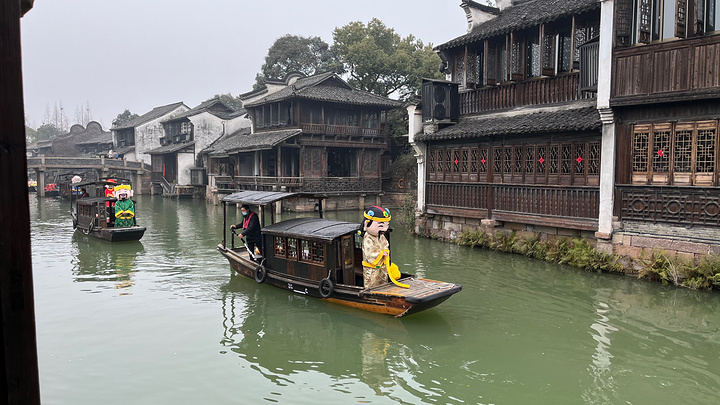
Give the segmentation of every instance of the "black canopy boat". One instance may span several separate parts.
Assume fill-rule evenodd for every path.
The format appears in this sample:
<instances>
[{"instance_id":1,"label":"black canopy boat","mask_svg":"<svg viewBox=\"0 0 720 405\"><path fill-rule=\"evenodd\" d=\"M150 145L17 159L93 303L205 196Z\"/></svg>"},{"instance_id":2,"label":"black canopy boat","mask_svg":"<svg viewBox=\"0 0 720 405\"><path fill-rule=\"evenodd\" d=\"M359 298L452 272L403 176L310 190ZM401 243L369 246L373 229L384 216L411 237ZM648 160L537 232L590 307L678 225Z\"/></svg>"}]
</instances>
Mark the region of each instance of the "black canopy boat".
<instances>
[{"instance_id":1,"label":"black canopy boat","mask_svg":"<svg viewBox=\"0 0 720 405\"><path fill-rule=\"evenodd\" d=\"M389 282L385 284L367 289L363 287L362 248L359 224L322 218L322 197L298 193L251 191L242 191L223 197L223 241L217 248L228 260L233 271L262 283L301 294L368 311L401 317L436 306L463 289L461 285L414 277L410 274L402 273L399 282L410 286L404 288ZM261 257L257 257L244 246L235 247L235 232L231 232L230 247L227 246L227 204L245 204L259 207L263 239ZM293 197L312 198L318 200L316 207L320 218L296 218L274 223L274 210L270 210L272 225L265 226L263 208L282 200Z\"/></svg>"},{"instance_id":2,"label":"black canopy boat","mask_svg":"<svg viewBox=\"0 0 720 405\"><path fill-rule=\"evenodd\" d=\"M134 214L132 218L132 226L116 226L115 205L118 201L115 197L105 195L106 186L130 185L130 181L126 179L113 179L117 181L110 181L104 178L98 181L83 182L74 184L79 190L86 189L88 196L70 195L71 213L74 229L82 232L87 235L113 242L128 241L137 241L143 236L146 228L137 225Z\"/></svg>"}]
</instances>

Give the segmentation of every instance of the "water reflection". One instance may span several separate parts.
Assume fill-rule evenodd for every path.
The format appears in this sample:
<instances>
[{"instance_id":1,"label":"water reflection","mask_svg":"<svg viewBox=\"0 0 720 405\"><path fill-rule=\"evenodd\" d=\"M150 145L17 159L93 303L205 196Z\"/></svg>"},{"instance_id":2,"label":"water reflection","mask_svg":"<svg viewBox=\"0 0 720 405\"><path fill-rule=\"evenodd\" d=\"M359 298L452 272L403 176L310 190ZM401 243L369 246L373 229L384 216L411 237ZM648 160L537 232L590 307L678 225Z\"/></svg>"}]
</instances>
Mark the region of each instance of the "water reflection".
<instances>
[{"instance_id":1,"label":"water reflection","mask_svg":"<svg viewBox=\"0 0 720 405\"><path fill-rule=\"evenodd\" d=\"M130 295L134 282L135 274L137 270L136 265L137 257L145 251L141 241L112 243L75 232L72 236L71 248L74 252L71 260L73 277L76 282L94 282L100 285L91 289L92 292L99 292L98 289L103 289L103 285L119 290L119 295Z\"/></svg>"},{"instance_id":2,"label":"water reflection","mask_svg":"<svg viewBox=\"0 0 720 405\"><path fill-rule=\"evenodd\" d=\"M306 297L292 294L262 285L241 276L233 276L222 288L223 335L220 341L223 352L231 351L250 362L254 370L277 386L292 385L299 373L322 372L334 379L333 389L339 393L352 394L356 400L371 400L358 395L356 384L363 383L374 395L386 397L400 403L414 403L403 398L432 397L438 395L436 384L422 376L432 367L424 357L415 354L413 347L431 348L438 350L453 343L452 328L438 315L425 317L425 322L415 323L377 314L368 313Z\"/></svg>"}]
</instances>

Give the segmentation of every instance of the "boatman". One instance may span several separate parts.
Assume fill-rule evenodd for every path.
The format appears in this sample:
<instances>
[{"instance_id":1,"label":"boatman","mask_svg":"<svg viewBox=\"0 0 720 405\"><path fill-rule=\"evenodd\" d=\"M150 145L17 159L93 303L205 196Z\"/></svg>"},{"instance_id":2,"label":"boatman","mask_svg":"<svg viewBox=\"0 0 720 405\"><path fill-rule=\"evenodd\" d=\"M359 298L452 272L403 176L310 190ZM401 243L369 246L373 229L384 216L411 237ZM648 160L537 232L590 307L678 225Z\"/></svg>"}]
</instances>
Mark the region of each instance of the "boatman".
<instances>
[{"instance_id":1,"label":"boatman","mask_svg":"<svg viewBox=\"0 0 720 405\"><path fill-rule=\"evenodd\" d=\"M387 258L389 255L389 244L384 234L388 230L391 217L388 210L378 206L372 206L364 212L363 228L365 232L363 240L363 279L365 288L374 287L388 282L388 271L386 266Z\"/></svg>"},{"instance_id":2,"label":"boatman","mask_svg":"<svg viewBox=\"0 0 720 405\"><path fill-rule=\"evenodd\" d=\"M249 251L254 253L256 257L262 255L262 239L260 223L259 222L258 215L251 210L247 204L241 206L241 210L243 217L243 221L235 225L231 225L231 229L235 229L241 227L244 229L241 233L241 237L245 237L246 239Z\"/></svg>"}]
</instances>

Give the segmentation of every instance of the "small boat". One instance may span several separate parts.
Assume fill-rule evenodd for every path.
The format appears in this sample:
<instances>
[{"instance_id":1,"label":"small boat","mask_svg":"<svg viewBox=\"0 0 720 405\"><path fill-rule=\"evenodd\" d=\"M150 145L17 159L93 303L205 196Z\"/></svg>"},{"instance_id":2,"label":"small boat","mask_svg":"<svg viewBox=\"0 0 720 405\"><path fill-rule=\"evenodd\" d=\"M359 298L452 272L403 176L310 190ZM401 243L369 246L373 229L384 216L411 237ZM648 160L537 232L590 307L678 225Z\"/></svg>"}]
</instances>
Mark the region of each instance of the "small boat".
<instances>
[{"instance_id":1,"label":"small boat","mask_svg":"<svg viewBox=\"0 0 720 405\"><path fill-rule=\"evenodd\" d=\"M55 197L60 196L60 190L56 183L49 183L44 187L45 193L45 197Z\"/></svg>"},{"instance_id":2,"label":"small boat","mask_svg":"<svg viewBox=\"0 0 720 405\"><path fill-rule=\"evenodd\" d=\"M113 195L106 195L107 186L125 186L130 190L130 181L125 179L117 179L117 181L102 180L89 182L79 183L75 185L79 190L87 189L87 196L77 196L71 193L71 213L74 229L87 235L112 242L131 241L138 241L144 234L146 228L137 225L133 210L132 217L124 221L132 224L128 226L119 226L120 222L115 213L115 204L119 202Z\"/></svg>"},{"instance_id":3,"label":"small boat","mask_svg":"<svg viewBox=\"0 0 720 405\"><path fill-rule=\"evenodd\" d=\"M223 242L216 247L228 260L232 271L262 283L293 292L368 311L402 317L437 306L462 289L462 285L414 277L412 274L402 273L399 282L410 287L404 288L390 282L371 288L363 288L362 248L361 236L357 234L361 224L322 218L322 197L298 193L251 191L242 191L223 197ZM230 247L227 243L227 223L226 208L228 204L244 204L260 207L259 211L263 238L261 258L256 257L245 246L235 247L235 232L231 233ZM316 209L319 213L320 218L295 218L264 226L264 207L291 197L313 198L317 200ZM270 210L272 223L274 221L274 210Z\"/></svg>"},{"instance_id":4,"label":"small boat","mask_svg":"<svg viewBox=\"0 0 720 405\"><path fill-rule=\"evenodd\" d=\"M37 190L37 181L33 180L28 180L28 192L36 192Z\"/></svg>"}]
</instances>

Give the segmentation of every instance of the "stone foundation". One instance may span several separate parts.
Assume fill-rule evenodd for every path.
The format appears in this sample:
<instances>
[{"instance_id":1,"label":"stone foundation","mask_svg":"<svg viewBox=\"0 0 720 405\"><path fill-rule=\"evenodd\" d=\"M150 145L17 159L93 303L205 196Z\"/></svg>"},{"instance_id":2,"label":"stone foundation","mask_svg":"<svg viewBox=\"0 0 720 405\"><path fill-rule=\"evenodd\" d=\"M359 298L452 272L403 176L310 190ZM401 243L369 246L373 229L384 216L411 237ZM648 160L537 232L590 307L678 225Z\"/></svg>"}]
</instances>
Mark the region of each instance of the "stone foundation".
<instances>
[{"instance_id":1,"label":"stone foundation","mask_svg":"<svg viewBox=\"0 0 720 405\"><path fill-rule=\"evenodd\" d=\"M584 239L600 251L620 256L622 264L631 268L638 259L649 258L656 252L663 252L667 257L697 263L706 255L720 255L720 230L711 228L695 227L690 228L665 224L660 225L629 222L621 223L615 222L616 230L610 239L598 239L594 232L576 230L554 227L505 222L483 219L438 215L416 214L414 233L419 235L451 241L457 239L460 234L467 231L481 231L494 237L497 232L509 234L513 232L519 237L524 239L537 237L542 241L552 241L563 237Z\"/></svg>"}]
</instances>

